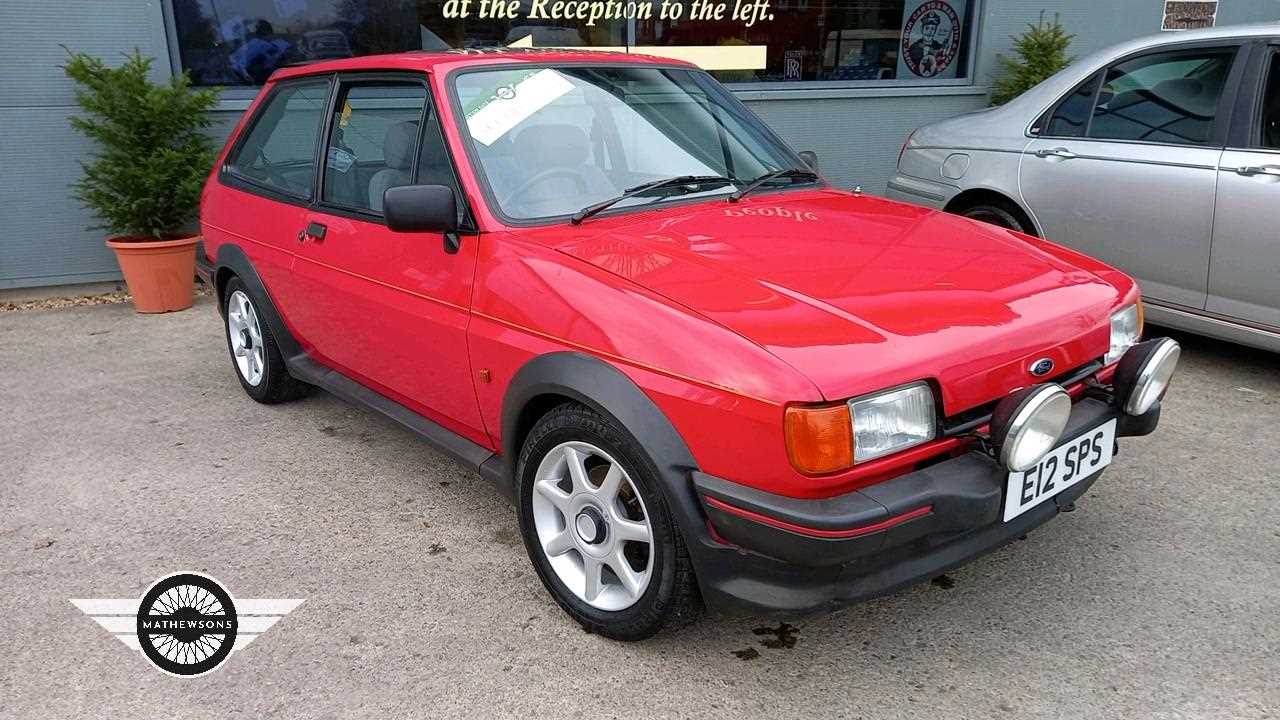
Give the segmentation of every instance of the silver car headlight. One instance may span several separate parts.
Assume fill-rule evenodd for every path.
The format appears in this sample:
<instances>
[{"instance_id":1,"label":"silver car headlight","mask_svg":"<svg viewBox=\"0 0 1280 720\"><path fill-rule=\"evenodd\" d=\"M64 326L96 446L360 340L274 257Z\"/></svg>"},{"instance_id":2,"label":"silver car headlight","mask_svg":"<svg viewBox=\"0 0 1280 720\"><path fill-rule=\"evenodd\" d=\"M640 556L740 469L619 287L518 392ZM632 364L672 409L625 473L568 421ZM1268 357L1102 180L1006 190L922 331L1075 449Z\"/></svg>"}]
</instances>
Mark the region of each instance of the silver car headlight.
<instances>
[{"instance_id":1,"label":"silver car headlight","mask_svg":"<svg viewBox=\"0 0 1280 720\"><path fill-rule=\"evenodd\" d=\"M1060 385L1050 383L1033 386L1014 392L999 403L993 412L990 428L991 439L1000 450L1000 463L1011 471L1022 472L1036 466L1045 455L1055 447L1066 426L1072 410L1072 399Z\"/></svg>"},{"instance_id":2,"label":"silver car headlight","mask_svg":"<svg viewBox=\"0 0 1280 720\"><path fill-rule=\"evenodd\" d=\"M849 400L849 408L854 437L854 463L864 462L927 442L935 438L937 431L937 412L933 393L928 384L922 382L879 393Z\"/></svg>"},{"instance_id":3,"label":"silver car headlight","mask_svg":"<svg viewBox=\"0 0 1280 720\"><path fill-rule=\"evenodd\" d=\"M1172 339L1161 338L1136 345L1122 359L1115 374L1114 383L1117 398L1124 412L1136 416L1145 415L1163 396L1175 371L1180 355L1180 345Z\"/></svg>"},{"instance_id":4,"label":"silver car headlight","mask_svg":"<svg viewBox=\"0 0 1280 720\"><path fill-rule=\"evenodd\" d=\"M1104 359L1104 364L1109 365L1118 361L1129 349L1140 341L1142 332L1143 316L1140 302L1115 312L1110 318L1110 348Z\"/></svg>"}]
</instances>

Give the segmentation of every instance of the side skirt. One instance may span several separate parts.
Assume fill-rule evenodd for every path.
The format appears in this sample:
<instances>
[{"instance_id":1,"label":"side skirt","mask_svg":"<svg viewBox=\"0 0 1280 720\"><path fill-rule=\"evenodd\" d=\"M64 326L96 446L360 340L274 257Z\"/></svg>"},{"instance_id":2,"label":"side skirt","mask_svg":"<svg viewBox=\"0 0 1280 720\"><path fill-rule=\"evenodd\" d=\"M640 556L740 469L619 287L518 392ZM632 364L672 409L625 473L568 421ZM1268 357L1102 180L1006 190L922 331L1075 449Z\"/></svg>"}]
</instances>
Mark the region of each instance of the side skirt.
<instances>
[{"instance_id":1,"label":"side skirt","mask_svg":"<svg viewBox=\"0 0 1280 720\"><path fill-rule=\"evenodd\" d=\"M483 467L502 464L494 452L477 444L334 370L319 364L304 354L287 358L286 363L290 373L298 379L321 388L351 404L372 410L400 424L425 440L435 448L491 480L490 474L483 471Z\"/></svg>"}]
</instances>

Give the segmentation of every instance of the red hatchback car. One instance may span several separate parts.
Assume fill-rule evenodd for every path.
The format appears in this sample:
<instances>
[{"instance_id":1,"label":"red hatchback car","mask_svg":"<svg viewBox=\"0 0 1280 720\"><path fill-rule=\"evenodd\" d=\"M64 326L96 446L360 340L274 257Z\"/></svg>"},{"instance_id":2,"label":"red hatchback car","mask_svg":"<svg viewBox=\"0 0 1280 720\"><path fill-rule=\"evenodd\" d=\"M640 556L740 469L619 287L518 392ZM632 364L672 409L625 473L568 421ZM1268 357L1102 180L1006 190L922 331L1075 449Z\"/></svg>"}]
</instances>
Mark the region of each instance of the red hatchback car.
<instances>
[{"instance_id":1,"label":"red hatchback car","mask_svg":"<svg viewBox=\"0 0 1280 720\"><path fill-rule=\"evenodd\" d=\"M754 613L790 613L838 606L929 578L1017 537L1071 506L1112 459L1118 437L1151 433L1180 350L1170 339L1141 342L1139 290L1129 277L1097 261L1049 243L953 216L835 189L708 74L676 61L595 52L471 52L350 58L276 72L234 132L203 192L200 273L216 287L234 367L245 392L260 402L281 402L316 386L391 417L494 482L513 499L529 556L555 601L591 632L633 640L691 619L703 606Z\"/></svg>"}]
</instances>

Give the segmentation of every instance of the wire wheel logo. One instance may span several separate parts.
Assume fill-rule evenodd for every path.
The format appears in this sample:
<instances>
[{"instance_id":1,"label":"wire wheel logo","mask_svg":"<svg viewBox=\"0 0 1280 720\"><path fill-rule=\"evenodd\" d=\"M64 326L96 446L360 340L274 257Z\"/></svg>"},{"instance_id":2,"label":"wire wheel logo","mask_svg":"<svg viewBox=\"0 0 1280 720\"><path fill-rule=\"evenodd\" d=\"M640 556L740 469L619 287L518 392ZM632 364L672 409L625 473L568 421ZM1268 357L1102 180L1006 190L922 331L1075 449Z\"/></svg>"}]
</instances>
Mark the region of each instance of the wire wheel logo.
<instances>
[{"instance_id":1,"label":"wire wheel logo","mask_svg":"<svg viewBox=\"0 0 1280 720\"><path fill-rule=\"evenodd\" d=\"M230 654L235 644L238 622L235 606L229 593L214 578L194 573L178 573L158 580L144 595L137 611L137 638L144 654L161 670L177 676L195 676L210 672L222 664Z\"/></svg>"}]
</instances>

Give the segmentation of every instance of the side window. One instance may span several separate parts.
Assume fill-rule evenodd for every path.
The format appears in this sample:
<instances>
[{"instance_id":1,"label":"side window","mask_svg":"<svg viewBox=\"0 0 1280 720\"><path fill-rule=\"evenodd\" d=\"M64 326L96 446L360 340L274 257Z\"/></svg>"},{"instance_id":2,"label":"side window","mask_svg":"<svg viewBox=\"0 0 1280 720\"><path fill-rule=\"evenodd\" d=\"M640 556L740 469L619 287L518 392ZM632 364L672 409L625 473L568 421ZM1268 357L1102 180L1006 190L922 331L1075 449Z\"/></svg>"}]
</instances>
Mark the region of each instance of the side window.
<instances>
[{"instance_id":1,"label":"side window","mask_svg":"<svg viewBox=\"0 0 1280 720\"><path fill-rule=\"evenodd\" d=\"M1270 149L1280 149L1280 52L1275 52L1271 56L1266 83L1261 100L1261 146Z\"/></svg>"},{"instance_id":2,"label":"side window","mask_svg":"<svg viewBox=\"0 0 1280 720\"><path fill-rule=\"evenodd\" d=\"M1236 51L1232 48L1212 48L1156 53L1129 60L1107 69L1088 131L1089 138L1188 144L1205 144L1211 139L1217 110Z\"/></svg>"},{"instance_id":3,"label":"side window","mask_svg":"<svg viewBox=\"0 0 1280 720\"><path fill-rule=\"evenodd\" d=\"M1093 107L1094 98L1101 76L1095 76L1076 91L1062 100L1053 112L1041 135L1055 137L1083 137L1088 127L1088 123Z\"/></svg>"},{"instance_id":4,"label":"side window","mask_svg":"<svg viewBox=\"0 0 1280 720\"><path fill-rule=\"evenodd\" d=\"M315 162L316 149L329 91L329 82L325 80L287 84L276 91L253 121L247 134L226 165L232 173L255 184L305 199L310 199L316 171Z\"/></svg>"},{"instance_id":5,"label":"side window","mask_svg":"<svg viewBox=\"0 0 1280 720\"><path fill-rule=\"evenodd\" d=\"M414 82L397 83L354 84L343 87L336 103L327 148L322 197L324 202L347 208L380 213L386 188L414 183L414 164L427 92L422 84Z\"/></svg>"},{"instance_id":6,"label":"side window","mask_svg":"<svg viewBox=\"0 0 1280 720\"><path fill-rule=\"evenodd\" d=\"M451 187L457 195L460 213L465 204L462 200L460 191L437 113L429 105L420 144L416 183L443 185Z\"/></svg>"}]
</instances>

